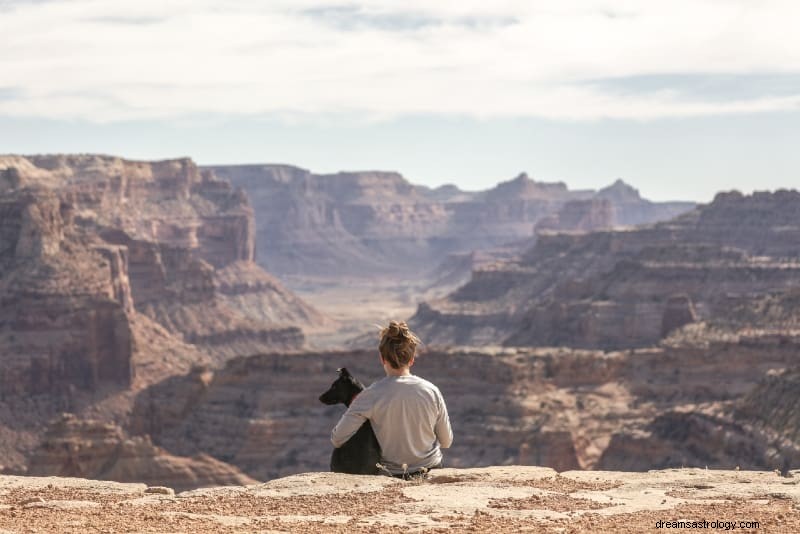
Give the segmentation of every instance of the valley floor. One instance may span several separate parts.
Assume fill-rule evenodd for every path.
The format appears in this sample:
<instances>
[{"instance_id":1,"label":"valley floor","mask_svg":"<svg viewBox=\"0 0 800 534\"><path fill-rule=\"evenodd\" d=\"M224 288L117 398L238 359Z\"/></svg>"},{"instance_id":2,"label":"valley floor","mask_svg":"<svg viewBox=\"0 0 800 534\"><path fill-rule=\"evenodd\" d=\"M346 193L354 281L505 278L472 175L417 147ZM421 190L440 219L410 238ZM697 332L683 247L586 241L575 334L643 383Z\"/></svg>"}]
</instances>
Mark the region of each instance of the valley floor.
<instances>
[{"instance_id":1,"label":"valley floor","mask_svg":"<svg viewBox=\"0 0 800 534\"><path fill-rule=\"evenodd\" d=\"M407 482L386 477L312 473L291 476L256 485L200 489L174 495L170 489L70 478L0 476L0 532L367 532L610 532L659 532L668 528L658 522L668 522L670 529L787 533L800 531L800 471L790 472L786 478L772 472L677 469L636 473L601 471L568 471L560 474L549 468L508 466L467 469L436 470L427 480Z\"/></svg>"},{"instance_id":2,"label":"valley floor","mask_svg":"<svg viewBox=\"0 0 800 534\"><path fill-rule=\"evenodd\" d=\"M377 346L379 327L388 324L389 320L408 320L416 311L418 303L427 296L424 290L410 281L391 281L342 279L333 284L328 280L316 280L305 277L285 277L284 280L294 292L333 321L318 327L309 326L304 329L310 348L317 350L328 350L347 347L354 341L365 346Z\"/></svg>"}]
</instances>

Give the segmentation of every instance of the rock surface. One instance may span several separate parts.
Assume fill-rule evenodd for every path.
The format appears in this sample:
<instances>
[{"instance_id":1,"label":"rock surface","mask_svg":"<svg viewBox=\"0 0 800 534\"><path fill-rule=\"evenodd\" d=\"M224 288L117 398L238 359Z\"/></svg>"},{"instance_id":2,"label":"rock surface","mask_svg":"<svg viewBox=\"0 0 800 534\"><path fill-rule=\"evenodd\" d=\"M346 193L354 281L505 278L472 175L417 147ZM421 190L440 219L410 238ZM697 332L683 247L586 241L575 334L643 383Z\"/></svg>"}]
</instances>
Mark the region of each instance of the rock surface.
<instances>
[{"instance_id":1,"label":"rock surface","mask_svg":"<svg viewBox=\"0 0 800 534\"><path fill-rule=\"evenodd\" d=\"M556 532L660 531L657 521L708 522L707 528L788 533L800 530L800 471L787 478L766 472L677 469L644 473L554 471L538 467L507 466L472 469L443 469L433 472L427 480L407 482L386 477L315 473L307 473L256 485L201 489L172 495L147 493L146 485L113 483L70 478L0 477L0 528L12 531L32 529L65 532L95 530L151 532L368 532L406 532L489 531L501 533Z\"/></svg>"},{"instance_id":2,"label":"rock surface","mask_svg":"<svg viewBox=\"0 0 800 534\"><path fill-rule=\"evenodd\" d=\"M537 221L563 210L554 224L560 229L593 229L663 220L691 209L692 203L652 203L639 197L638 192L621 182L602 191L570 190L562 183L536 182L524 174L486 191L468 192L451 185L433 189L411 184L399 174L391 172L341 172L336 174L318 175L304 169L283 165L209 166L217 174L248 192L256 212L258 261L270 271L277 274L339 280L343 277L416 277L436 267L447 255L489 249L514 241L532 239Z\"/></svg>"},{"instance_id":3,"label":"rock surface","mask_svg":"<svg viewBox=\"0 0 800 534\"><path fill-rule=\"evenodd\" d=\"M682 345L614 352L551 348L525 349L427 349L419 358L413 371L439 386L446 400L455 435L454 446L445 452L446 464L455 467L512 464L544 465L558 469L647 469L651 466L773 469L798 466L800 445L794 434L792 413L800 398L797 388L784 387L760 408L762 414L733 419L736 407L754 404L745 398L765 398L755 392L758 377L788 366L796 366L800 340L749 337L701 346ZM367 384L382 377L373 350L263 355L233 359L222 370L201 369L154 385L138 393L129 428L133 435L150 435L154 443L177 455L188 456L203 453L232 464L259 481L300 472L327 470L331 450L330 431L344 410L341 406L326 407L317 401L343 366ZM786 427L767 428L756 424L758 419L788 421ZM779 420L770 414L784 414Z\"/></svg>"},{"instance_id":4,"label":"rock surface","mask_svg":"<svg viewBox=\"0 0 800 534\"><path fill-rule=\"evenodd\" d=\"M323 324L327 319L255 264L255 224L246 194L186 159L151 162L140 162L99 155L53 155L49 156L0 156L0 471L25 472L28 456L37 445L49 420L65 410L94 420L125 422L135 391L173 375L187 373L194 365L219 364L231 356L275 350L295 351L305 344L302 326Z\"/></svg>"},{"instance_id":5,"label":"rock surface","mask_svg":"<svg viewBox=\"0 0 800 534\"><path fill-rule=\"evenodd\" d=\"M28 474L65 477L77 477L99 480L112 480L118 482L141 482L155 486L166 486L180 490L210 486L251 484L257 482L246 476L232 466L205 455L188 458L177 457L152 444L147 437L128 437L118 426L93 420L79 419L71 414L64 414L50 425L40 445L32 455Z\"/></svg>"},{"instance_id":6,"label":"rock surface","mask_svg":"<svg viewBox=\"0 0 800 534\"><path fill-rule=\"evenodd\" d=\"M474 271L471 280L448 296L423 303L410 323L429 344L476 345L501 343L512 346L562 346L613 349L652 346L685 325L700 323L732 333L755 326L779 330L791 325L795 315L789 297L795 293L800 264L800 192L780 191L746 196L736 193L719 194L712 203L672 220L641 228L583 233L539 233L536 245L519 258L482 266ZM783 298L785 317L776 316Z\"/></svg>"},{"instance_id":7,"label":"rock surface","mask_svg":"<svg viewBox=\"0 0 800 534\"><path fill-rule=\"evenodd\" d=\"M31 192L6 192L0 199L0 338L0 388L3 396L61 391L70 386L93 390L101 382L110 382L123 386L131 385L134 377L133 355L135 350L131 322L133 311L124 256L119 250L97 244L74 227L70 207L51 191Z\"/></svg>"},{"instance_id":8,"label":"rock surface","mask_svg":"<svg viewBox=\"0 0 800 534\"><path fill-rule=\"evenodd\" d=\"M244 192L200 169L190 159L144 162L98 155L0 156L0 170L14 177L1 184L11 200L3 210L5 248L14 246L16 258L57 258L68 264L67 251L84 247L74 255L100 255L110 289L99 288L120 304L127 315L135 311L153 319L178 338L195 345L220 360L235 354L244 354L276 348L283 350L302 347L304 338L300 327L324 320L320 313L275 282L263 283L269 276L255 264L255 226L252 209ZM87 260L72 269L75 276L62 275L61 290L72 297L81 292L78 282L91 274L101 260ZM273 309L271 316L257 312L250 316L250 306L238 306L219 292L229 286L234 278L238 297L261 309ZM83 242L70 247L60 245L68 233L81 235ZM28 280L8 280L18 287ZM220 281L216 276L227 270Z\"/></svg>"}]
</instances>

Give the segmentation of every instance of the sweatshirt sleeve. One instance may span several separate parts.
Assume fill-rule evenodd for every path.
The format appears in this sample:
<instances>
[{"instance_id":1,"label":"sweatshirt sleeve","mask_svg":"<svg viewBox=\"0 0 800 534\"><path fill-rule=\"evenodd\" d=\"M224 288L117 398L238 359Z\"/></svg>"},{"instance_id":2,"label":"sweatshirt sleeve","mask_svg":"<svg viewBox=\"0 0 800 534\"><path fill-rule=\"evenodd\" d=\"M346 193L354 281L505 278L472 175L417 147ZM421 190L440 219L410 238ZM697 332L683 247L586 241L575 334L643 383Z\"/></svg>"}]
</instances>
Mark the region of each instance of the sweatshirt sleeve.
<instances>
[{"instance_id":1,"label":"sweatshirt sleeve","mask_svg":"<svg viewBox=\"0 0 800 534\"><path fill-rule=\"evenodd\" d=\"M331 435L331 441L334 447L339 448L352 437L369 417L372 406L369 396L365 391L358 395L333 429Z\"/></svg>"},{"instance_id":2,"label":"sweatshirt sleeve","mask_svg":"<svg viewBox=\"0 0 800 534\"><path fill-rule=\"evenodd\" d=\"M452 445L453 439L453 434L445 401L440 392L438 392L440 409L435 428L435 432L441 448L448 448Z\"/></svg>"}]
</instances>

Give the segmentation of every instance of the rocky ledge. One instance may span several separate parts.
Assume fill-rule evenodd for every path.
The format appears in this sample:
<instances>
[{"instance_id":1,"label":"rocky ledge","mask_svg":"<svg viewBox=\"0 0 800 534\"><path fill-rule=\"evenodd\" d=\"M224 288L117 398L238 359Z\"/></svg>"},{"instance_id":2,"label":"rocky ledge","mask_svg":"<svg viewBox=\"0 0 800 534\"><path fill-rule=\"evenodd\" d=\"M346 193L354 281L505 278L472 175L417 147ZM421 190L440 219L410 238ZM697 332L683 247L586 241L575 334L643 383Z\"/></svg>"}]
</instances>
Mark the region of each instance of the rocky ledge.
<instances>
[{"instance_id":1,"label":"rocky ledge","mask_svg":"<svg viewBox=\"0 0 800 534\"><path fill-rule=\"evenodd\" d=\"M0 532L92 532L228 532L251 531L278 532L436 532L455 531L478 532L555 532L660 531L659 522L666 522L675 529L679 521L707 525L710 529L768 532L800 532L800 470L783 477L773 472L676 469L642 473L569 471L561 473L542 467L505 466L468 469L441 469L422 481L405 481L385 477L314 473L296 475L256 485L209 488L175 494L171 488L70 478L0 476Z\"/></svg>"}]
</instances>

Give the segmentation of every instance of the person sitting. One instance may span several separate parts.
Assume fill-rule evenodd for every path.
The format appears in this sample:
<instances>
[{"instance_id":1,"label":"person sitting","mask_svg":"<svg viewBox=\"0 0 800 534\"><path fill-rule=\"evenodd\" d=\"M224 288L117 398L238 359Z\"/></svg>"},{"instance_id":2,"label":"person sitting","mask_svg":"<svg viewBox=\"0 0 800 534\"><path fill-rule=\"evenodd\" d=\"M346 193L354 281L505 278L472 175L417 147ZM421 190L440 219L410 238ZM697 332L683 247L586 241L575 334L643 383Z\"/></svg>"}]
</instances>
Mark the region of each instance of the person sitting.
<instances>
[{"instance_id":1,"label":"person sitting","mask_svg":"<svg viewBox=\"0 0 800 534\"><path fill-rule=\"evenodd\" d=\"M409 369L414 365L417 345L421 342L409 329L405 322L392 321L381 332L379 347L380 361L385 371L386 377L374 383L359 394L355 398L332 431L331 441L336 448L340 447L357 431L366 420L370 421L381 448L381 467L394 476L405 478L442 466L443 457L441 449L451 447L453 435L445 402L440 390L432 383L412 374Z\"/></svg>"}]
</instances>

